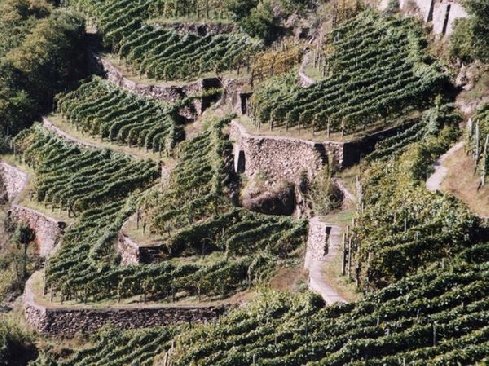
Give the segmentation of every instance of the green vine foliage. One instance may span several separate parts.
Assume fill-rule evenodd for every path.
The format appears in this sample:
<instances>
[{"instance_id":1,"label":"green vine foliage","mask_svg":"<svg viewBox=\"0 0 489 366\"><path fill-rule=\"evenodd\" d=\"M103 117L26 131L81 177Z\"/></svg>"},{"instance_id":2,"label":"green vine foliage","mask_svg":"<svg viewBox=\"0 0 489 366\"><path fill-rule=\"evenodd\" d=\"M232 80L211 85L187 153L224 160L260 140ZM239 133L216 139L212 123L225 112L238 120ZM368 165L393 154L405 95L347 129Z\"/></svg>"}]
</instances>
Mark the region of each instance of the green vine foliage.
<instances>
[{"instance_id":1,"label":"green vine foliage","mask_svg":"<svg viewBox=\"0 0 489 366\"><path fill-rule=\"evenodd\" d=\"M108 150L86 149L61 140L38 125L20 135L16 140L16 150L23 153L24 161L33 167L37 173L36 196L39 201L67 211L77 218L75 225L64 235L62 248L46 264L46 288L50 288L59 299L82 302L105 299L123 299L142 294L149 299L172 299L191 296L223 297L262 282L272 274L276 265L282 261L296 260L307 234L306 222L285 217L268 216L250 212L235 206L227 194L231 194L230 159L229 141L221 131L229 119L217 123L201 135L181 147L181 162L170 178L170 183L164 194L147 194L143 200L135 198L135 193L149 187L159 175L154 162L138 160ZM135 211L138 206L151 221L149 227L168 235L161 240L167 249L164 261L152 264L119 266L113 244L124 221ZM203 254L210 256L210 260L196 261ZM187 262L181 258L190 256L195 258Z\"/></svg>"},{"instance_id":2,"label":"green vine foliage","mask_svg":"<svg viewBox=\"0 0 489 366\"><path fill-rule=\"evenodd\" d=\"M159 152L165 151L170 154L177 143L183 140L185 135L181 121L182 118L178 116L178 110L185 102L169 105L147 98L140 97L126 91L99 77L94 76L91 81L84 83L78 88L68 93L57 95L58 112L78 129L95 136L112 141L146 148Z\"/></svg>"},{"instance_id":3,"label":"green vine foliage","mask_svg":"<svg viewBox=\"0 0 489 366\"><path fill-rule=\"evenodd\" d=\"M213 0L199 1L156 1L151 0L137 1L110 1L102 2L94 0L75 0L72 5L94 19L103 35L104 43L124 60L127 66L140 75L145 75L149 78L168 80L186 80L210 72L219 73L243 66L250 54L262 48L262 42L254 39L244 33L238 31L227 34L210 34L203 36L192 34L182 35L175 30L146 23L151 18L160 16L164 18L184 16L195 14L223 14L226 3Z\"/></svg>"},{"instance_id":4,"label":"green vine foliage","mask_svg":"<svg viewBox=\"0 0 489 366\"><path fill-rule=\"evenodd\" d=\"M333 30L324 42L333 50L325 56L327 60L326 77L307 88L303 88L293 81L293 75L280 76L268 81L256 90L252 97L253 113L255 119L261 123L270 123L271 127L300 127L333 132L352 133L374 124L386 124L387 120L407 112L425 108L447 82L447 77L441 72L441 65L430 59L425 50L426 42L421 27L415 20L397 17L386 18L372 11L362 13Z\"/></svg>"},{"instance_id":5,"label":"green vine foliage","mask_svg":"<svg viewBox=\"0 0 489 366\"><path fill-rule=\"evenodd\" d=\"M397 146L397 136L382 142L380 149L376 151L378 156L390 158L370 162L363 176L362 210L357 215L354 238L355 248L353 255L358 273L357 279L366 290L381 287L399 280L409 274L413 274L435 262L442 260L451 261L454 255L475 242L480 233L481 223L479 219L470 213L462 203L449 195L429 192L424 186L435 157L448 148L450 143L456 137L455 130L460 118L451 105L439 105L423 113L421 120L423 132L418 142L407 144L400 155L390 154L389 142L393 142L393 146ZM378 152L386 152L385 156Z\"/></svg>"},{"instance_id":6,"label":"green vine foliage","mask_svg":"<svg viewBox=\"0 0 489 366\"><path fill-rule=\"evenodd\" d=\"M454 257L449 269L434 265L415 275L409 276L354 304L323 307L319 298L310 294L292 297L287 294L265 293L247 307L234 310L218 324L197 327L180 333L172 360L174 365L249 365L253 363L267 365L361 365L367 363L373 365L398 365L403 363L416 365L435 364L475 364L486 361L489 331L487 326L489 301L485 295L489 287L484 278L487 274L488 244L480 244L461 251Z\"/></svg>"}]
</instances>

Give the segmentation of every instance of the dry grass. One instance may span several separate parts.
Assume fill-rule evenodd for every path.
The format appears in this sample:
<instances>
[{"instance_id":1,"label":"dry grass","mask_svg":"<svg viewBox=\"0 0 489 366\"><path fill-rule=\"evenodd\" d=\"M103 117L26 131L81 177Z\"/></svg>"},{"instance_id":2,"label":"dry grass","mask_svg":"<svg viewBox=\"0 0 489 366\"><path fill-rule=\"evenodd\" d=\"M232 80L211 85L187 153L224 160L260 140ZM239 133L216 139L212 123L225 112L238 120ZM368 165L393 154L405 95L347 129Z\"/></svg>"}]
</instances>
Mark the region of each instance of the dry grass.
<instances>
[{"instance_id":1,"label":"dry grass","mask_svg":"<svg viewBox=\"0 0 489 366\"><path fill-rule=\"evenodd\" d=\"M274 275L270 281L270 288L280 291L300 292L307 289L307 274L300 265L295 267L285 268L279 268Z\"/></svg>"},{"instance_id":2,"label":"dry grass","mask_svg":"<svg viewBox=\"0 0 489 366\"><path fill-rule=\"evenodd\" d=\"M487 186L478 189L480 181L479 175L474 174L475 166L473 159L465 153L464 149L460 149L444 160L443 165L448 168L447 174L441 185L442 190L451 193L465 203L471 211L482 217L489 217L489 187Z\"/></svg>"}]
</instances>

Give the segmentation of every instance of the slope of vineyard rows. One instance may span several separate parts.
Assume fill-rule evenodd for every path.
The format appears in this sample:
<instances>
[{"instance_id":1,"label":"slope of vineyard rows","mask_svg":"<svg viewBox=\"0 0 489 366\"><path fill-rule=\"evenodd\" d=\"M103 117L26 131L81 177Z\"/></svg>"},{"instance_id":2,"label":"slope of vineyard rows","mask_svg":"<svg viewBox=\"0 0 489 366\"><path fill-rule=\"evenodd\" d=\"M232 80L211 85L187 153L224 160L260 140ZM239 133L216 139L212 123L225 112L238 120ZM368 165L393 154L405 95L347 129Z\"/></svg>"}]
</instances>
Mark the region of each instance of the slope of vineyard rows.
<instances>
[{"instance_id":1,"label":"slope of vineyard rows","mask_svg":"<svg viewBox=\"0 0 489 366\"><path fill-rule=\"evenodd\" d=\"M165 105L150 99L139 97L121 89L102 79L94 77L92 81L82 84L78 89L58 97L58 109L62 116L83 132L130 145L135 145L156 151L162 151L171 152L178 142L184 140L184 130L181 122L182 118L178 116L178 109L181 105Z\"/></svg>"},{"instance_id":2,"label":"slope of vineyard rows","mask_svg":"<svg viewBox=\"0 0 489 366\"><path fill-rule=\"evenodd\" d=\"M221 182L229 173L226 169L226 137L221 134L221 129L227 121L223 121L186 144L181 151L181 160L170 177L169 187L161 193L156 187L137 199L134 195L135 190L147 187L158 175L153 163L133 160L107 151L85 150L60 140L38 126L18 137L16 141L18 151L24 151L24 159L37 172L36 196L39 201L58 206L79 218L77 224L64 236L62 250L46 263L46 286L63 299L96 300L107 298L122 299L146 293L150 299L174 299L177 292L179 297L200 295L225 296L265 280L279 261L294 260L304 243L306 232L305 221L263 215L236 208L226 196ZM164 234L160 239L166 249L161 254L162 258L172 259L157 264L120 267L112 244L124 220L138 207L150 208L156 205L153 213L141 210L144 219L149 218L151 230ZM182 255L198 258L204 254L208 256L206 261L181 261Z\"/></svg>"},{"instance_id":3,"label":"slope of vineyard rows","mask_svg":"<svg viewBox=\"0 0 489 366\"><path fill-rule=\"evenodd\" d=\"M74 2L75 6L94 17L102 32L105 44L139 75L146 75L149 79L166 80L171 80L195 78L208 72L218 73L244 65L247 57L262 47L261 43L240 32L234 32L230 34L211 34L203 36L191 34L180 35L177 31L144 23L149 17L168 14L166 7L151 0L147 0L139 2L129 1L111 1L105 2L80 0Z\"/></svg>"},{"instance_id":4,"label":"slope of vineyard rows","mask_svg":"<svg viewBox=\"0 0 489 366\"><path fill-rule=\"evenodd\" d=\"M328 73L326 78L306 88L299 87L293 75L280 76L272 79L256 90L252 98L252 113L257 123L270 124L270 128L281 127L289 128L294 127L333 132L351 133L376 123L385 124L386 120L394 116L425 107L447 82L447 76L441 72L441 66L426 54L426 41L418 24L412 19L388 19L371 12L367 12L345 23L329 34L327 42L331 45L332 51L327 56Z\"/></svg>"},{"instance_id":5,"label":"slope of vineyard rows","mask_svg":"<svg viewBox=\"0 0 489 366\"><path fill-rule=\"evenodd\" d=\"M453 139L456 126L448 123L422 142L412 144L404 153L387 164L374 161L366 167L362 200L364 209L358 212L352 236L352 270L357 267L357 280L367 296L357 303L323 308L319 299L309 295L293 299L283 294L267 294L245 309L234 311L220 324L183 332L179 338L172 359L175 365L197 364L230 365L301 365L305 364L350 365L370 364L375 365L424 364L443 365L472 365L487 362L488 352L487 311L489 306L487 277L489 245L479 240L487 240L487 229L460 203L453 198L428 192L424 185L423 165L430 165L436 151L444 151Z\"/></svg>"},{"instance_id":6,"label":"slope of vineyard rows","mask_svg":"<svg viewBox=\"0 0 489 366\"><path fill-rule=\"evenodd\" d=\"M415 2L384 1L382 12L374 0L45 0L0 0L0 151L2 160L29 171L28 190L12 202L6 193L0 199L4 221L10 223L15 207L30 200L31 213L51 211L60 240L47 258L38 257L39 227L23 224L5 228L0 243L0 365L44 366L121 365L244 365L484 365L489 363L489 225L451 194L425 189L436 159L462 138L481 191L489 168L489 104L483 102L489 93L486 40L474 38L487 31L487 6L475 0L466 0L469 18L455 22L452 38L434 37L429 14L425 25L416 16ZM329 257L314 277L353 302L329 305L320 296L309 292L311 275L303 268L306 243L315 259ZM3 171L0 176L0 193L20 182ZM360 163L347 169L338 165L335 153ZM351 205L341 205L341 188L356 195ZM118 75L100 73L89 61L95 59ZM53 334L76 335L74 339L44 338L43 328ZM473 113L462 114L455 105L479 105ZM450 14L451 1L443 0L436 6ZM310 150L281 151L299 142ZM235 124L254 139L234 135ZM217 309L211 317L201 316L204 308ZM276 215L286 205L289 215ZM24 302L15 300L25 290ZM308 227L312 216L318 225Z\"/></svg>"}]
</instances>

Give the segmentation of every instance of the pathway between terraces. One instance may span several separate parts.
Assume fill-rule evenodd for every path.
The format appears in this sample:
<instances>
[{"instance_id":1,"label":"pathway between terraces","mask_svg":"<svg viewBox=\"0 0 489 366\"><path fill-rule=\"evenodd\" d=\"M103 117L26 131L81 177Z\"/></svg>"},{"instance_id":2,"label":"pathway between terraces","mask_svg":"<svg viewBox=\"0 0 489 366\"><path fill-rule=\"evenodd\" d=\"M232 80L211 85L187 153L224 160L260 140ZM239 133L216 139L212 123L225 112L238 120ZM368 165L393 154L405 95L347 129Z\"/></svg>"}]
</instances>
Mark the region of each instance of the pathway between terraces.
<instances>
[{"instance_id":1,"label":"pathway between terraces","mask_svg":"<svg viewBox=\"0 0 489 366\"><path fill-rule=\"evenodd\" d=\"M308 286L310 290L321 295L324 300L327 304L332 304L337 302L346 303L347 301L339 295L339 293L328 284L323 275L323 267L337 255L341 241L341 230L338 226L322 222L320 217L312 217L309 222L309 232L307 248L304 267L309 271Z\"/></svg>"},{"instance_id":2,"label":"pathway between terraces","mask_svg":"<svg viewBox=\"0 0 489 366\"><path fill-rule=\"evenodd\" d=\"M464 141L460 141L437 159L434 164L434 168L435 170L433 174L427 179L426 184L427 189L433 192L440 190L441 184L447 174L448 169L442 165L445 160L451 155L457 151L464 146L465 142Z\"/></svg>"}]
</instances>

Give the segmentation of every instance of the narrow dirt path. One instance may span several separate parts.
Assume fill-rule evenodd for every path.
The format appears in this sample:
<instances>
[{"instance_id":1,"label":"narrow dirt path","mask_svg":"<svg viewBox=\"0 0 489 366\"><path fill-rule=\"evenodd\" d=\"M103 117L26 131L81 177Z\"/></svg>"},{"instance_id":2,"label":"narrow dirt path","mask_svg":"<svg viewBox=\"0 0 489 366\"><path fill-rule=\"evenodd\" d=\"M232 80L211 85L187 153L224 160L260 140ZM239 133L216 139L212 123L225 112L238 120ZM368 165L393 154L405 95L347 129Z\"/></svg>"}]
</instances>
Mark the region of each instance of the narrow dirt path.
<instances>
[{"instance_id":1,"label":"narrow dirt path","mask_svg":"<svg viewBox=\"0 0 489 366\"><path fill-rule=\"evenodd\" d=\"M304 266L308 270L309 274L308 286L310 290L321 295L327 304L332 304L337 302L346 303L347 301L339 295L340 294L329 285L323 275L323 267L334 258L338 253L341 241L341 230L338 226L322 222L319 217L312 217L309 223L309 234Z\"/></svg>"},{"instance_id":2,"label":"narrow dirt path","mask_svg":"<svg viewBox=\"0 0 489 366\"><path fill-rule=\"evenodd\" d=\"M434 164L435 172L428 178L426 182L426 186L429 191L434 192L440 190L441 184L447 174L448 169L442 165L445 159L454 153L465 145L465 141L460 141L437 159Z\"/></svg>"},{"instance_id":3,"label":"narrow dirt path","mask_svg":"<svg viewBox=\"0 0 489 366\"><path fill-rule=\"evenodd\" d=\"M43 126L47 129L55 133L63 139L67 141L71 142L83 147L95 148L99 148L97 146L93 144L76 138L70 135L58 127L53 124L53 122L46 117L42 117L43 122Z\"/></svg>"},{"instance_id":4,"label":"narrow dirt path","mask_svg":"<svg viewBox=\"0 0 489 366\"><path fill-rule=\"evenodd\" d=\"M309 51L304 55L303 60L300 67L298 72L301 83L303 87L308 87L316 83L316 81L305 74L304 70L308 63L309 63L311 52Z\"/></svg>"}]
</instances>

